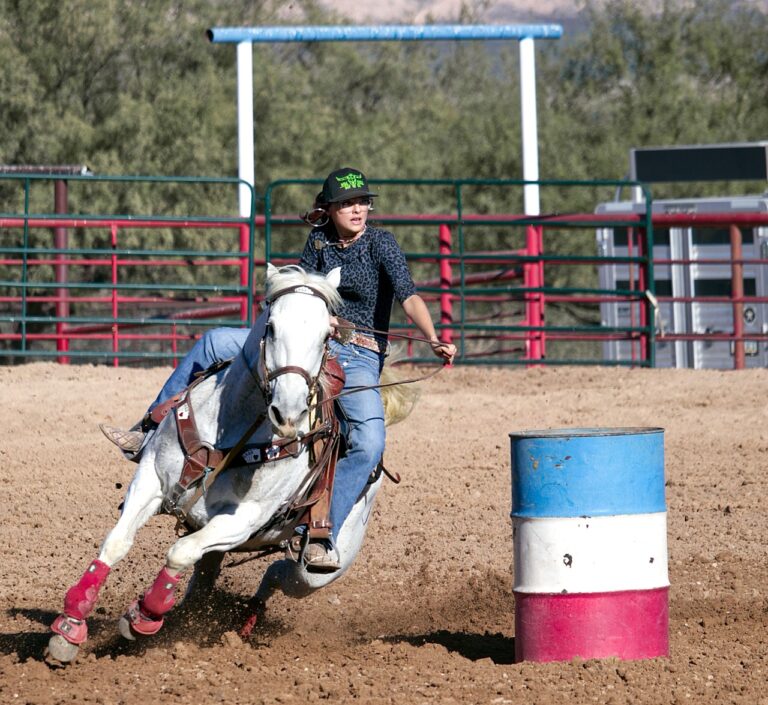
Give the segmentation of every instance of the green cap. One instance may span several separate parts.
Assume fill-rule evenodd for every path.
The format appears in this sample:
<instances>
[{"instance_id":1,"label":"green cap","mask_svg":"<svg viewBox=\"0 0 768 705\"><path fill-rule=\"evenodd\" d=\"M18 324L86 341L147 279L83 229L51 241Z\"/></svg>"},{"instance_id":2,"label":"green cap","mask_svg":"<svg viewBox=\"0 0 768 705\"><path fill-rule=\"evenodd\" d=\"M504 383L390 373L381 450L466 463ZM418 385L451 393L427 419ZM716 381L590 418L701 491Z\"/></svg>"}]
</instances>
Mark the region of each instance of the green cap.
<instances>
[{"instance_id":1,"label":"green cap","mask_svg":"<svg viewBox=\"0 0 768 705\"><path fill-rule=\"evenodd\" d=\"M367 180L363 173L358 170L346 167L330 172L323 185L322 194L322 201L329 204L363 196L376 196L377 194L370 192Z\"/></svg>"}]
</instances>

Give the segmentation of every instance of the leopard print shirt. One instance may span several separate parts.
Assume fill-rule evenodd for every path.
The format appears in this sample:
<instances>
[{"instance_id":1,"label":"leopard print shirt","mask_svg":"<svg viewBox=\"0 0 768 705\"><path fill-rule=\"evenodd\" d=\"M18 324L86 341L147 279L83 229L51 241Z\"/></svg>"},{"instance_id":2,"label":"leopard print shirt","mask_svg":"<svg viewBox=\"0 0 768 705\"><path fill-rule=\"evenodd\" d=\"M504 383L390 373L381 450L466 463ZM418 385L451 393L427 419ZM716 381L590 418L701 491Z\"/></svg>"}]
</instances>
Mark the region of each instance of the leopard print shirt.
<instances>
[{"instance_id":1,"label":"leopard print shirt","mask_svg":"<svg viewBox=\"0 0 768 705\"><path fill-rule=\"evenodd\" d=\"M346 248L339 247L333 230L327 231L321 228L313 229L310 233L299 262L307 271L314 271L326 274L336 267L341 267L341 282L338 290L343 300L337 315L355 324L383 331L389 330L392 305L395 298L401 303L417 292L407 264L405 256L391 232L368 225L359 240ZM376 336L380 342L386 343L386 337Z\"/></svg>"}]
</instances>

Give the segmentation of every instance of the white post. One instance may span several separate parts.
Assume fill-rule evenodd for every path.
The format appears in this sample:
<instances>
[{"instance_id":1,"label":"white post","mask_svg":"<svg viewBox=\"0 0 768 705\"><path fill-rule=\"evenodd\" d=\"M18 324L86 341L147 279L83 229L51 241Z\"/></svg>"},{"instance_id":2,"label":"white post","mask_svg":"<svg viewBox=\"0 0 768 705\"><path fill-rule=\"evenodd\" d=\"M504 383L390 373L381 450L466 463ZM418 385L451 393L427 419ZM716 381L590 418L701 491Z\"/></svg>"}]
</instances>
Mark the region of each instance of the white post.
<instances>
[{"instance_id":1,"label":"white post","mask_svg":"<svg viewBox=\"0 0 768 705\"><path fill-rule=\"evenodd\" d=\"M535 70L534 41L530 36L519 40L520 69L521 117L523 163L523 180L536 182L539 178L536 97ZM538 184L524 185L524 210L526 215L540 215L539 188Z\"/></svg>"},{"instance_id":2,"label":"white post","mask_svg":"<svg viewBox=\"0 0 768 705\"><path fill-rule=\"evenodd\" d=\"M237 104L238 126L238 177L252 186L255 182L255 167L253 97L252 41L242 41L237 44ZM239 187L239 209L241 217L249 217L251 210L251 191L242 183Z\"/></svg>"}]
</instances>

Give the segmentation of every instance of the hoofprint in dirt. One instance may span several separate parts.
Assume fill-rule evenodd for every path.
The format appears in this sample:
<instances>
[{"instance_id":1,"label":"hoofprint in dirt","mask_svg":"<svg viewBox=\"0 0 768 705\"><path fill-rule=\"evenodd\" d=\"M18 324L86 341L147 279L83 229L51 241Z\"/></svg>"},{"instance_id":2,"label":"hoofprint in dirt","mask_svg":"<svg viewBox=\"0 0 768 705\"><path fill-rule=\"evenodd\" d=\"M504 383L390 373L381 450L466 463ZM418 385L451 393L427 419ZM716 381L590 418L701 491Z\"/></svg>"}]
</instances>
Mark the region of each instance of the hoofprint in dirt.
<instances>
[{"instance_id":1,"label":"hoofprint in dirt","mask_svg":"<svg viewBox=\"0 0 768 705\"><path fill-rule=\"evenodd\" d=\"M424 383L420 402L407 421L389 430L387 465L404 475L401 486L384 484L366 543L354 568L330 589L301 601L276 598L265 622L246 643L236 636L241 605L255 588L271 558L260 559L225 568L209 604L168 618L168 631L155 641L124 645L117 636L116 623L125 604L149 583L173 539L173 519L157 516L140 532L131 555L116 567L93 615L89 645L68 669L51 669L41 660L50 623L61 608L62 592L75 580L118 514L118 507L134 469L100 436L98 421L123 425L139 417L169 371L37 363L0 369L0 486L4 494L0 507L0 702L35 703L259 703L313 701L392 703L586 703L735 702L768 704L768 616L764 472L768 453L767 371L724 372L659 370L455 368ZM583 661L549 664L513 663L514 639L510 505L509 432L531 429L601 426L660 426L665 428L671 615L671 658L637 662Z\"/></svg>"}]
</instances>

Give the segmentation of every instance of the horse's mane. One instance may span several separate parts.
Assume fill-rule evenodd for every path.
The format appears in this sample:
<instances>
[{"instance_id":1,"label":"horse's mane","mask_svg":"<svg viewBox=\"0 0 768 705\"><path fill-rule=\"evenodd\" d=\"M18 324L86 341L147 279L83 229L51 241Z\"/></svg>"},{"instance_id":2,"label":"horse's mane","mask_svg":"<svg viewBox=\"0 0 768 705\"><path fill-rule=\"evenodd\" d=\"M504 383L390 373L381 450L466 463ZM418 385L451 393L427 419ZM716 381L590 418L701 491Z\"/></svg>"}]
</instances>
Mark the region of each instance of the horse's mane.
<instances>
[{"instance_id":1,"label":"horse's mane","mask_svg":"<svg viewBox=\"0 0 768 705\"><path fill-rule=\"evenodd\" d=\"M305 285L315 290L328 301L331 311L336 310L341 302L341 298L336 289L327 280L324 275L307 272L301 267L297 265L287 265L282 267L268 280L265 293L268 300L277 296L282 292L294 286Z\"/></svg>"}]
</instances>

